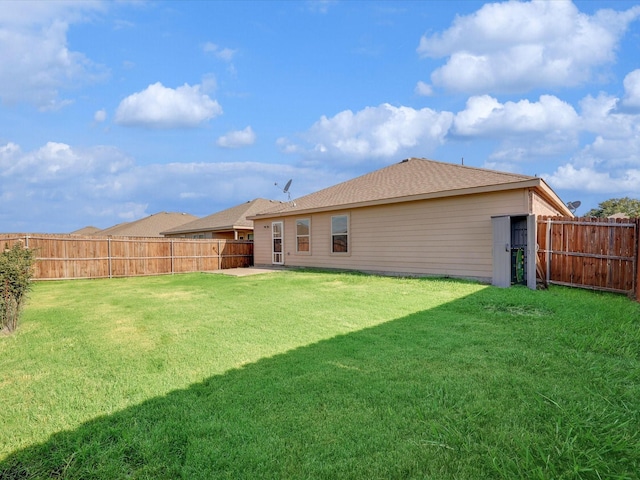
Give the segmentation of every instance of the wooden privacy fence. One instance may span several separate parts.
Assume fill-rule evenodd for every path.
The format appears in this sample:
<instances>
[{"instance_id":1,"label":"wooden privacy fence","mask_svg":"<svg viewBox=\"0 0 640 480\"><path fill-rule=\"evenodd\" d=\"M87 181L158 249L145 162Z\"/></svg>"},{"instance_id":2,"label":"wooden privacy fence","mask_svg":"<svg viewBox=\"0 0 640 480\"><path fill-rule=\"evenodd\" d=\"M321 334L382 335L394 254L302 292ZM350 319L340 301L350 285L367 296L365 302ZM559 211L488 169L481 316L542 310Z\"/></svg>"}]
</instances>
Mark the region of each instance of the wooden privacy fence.
<instances>
[{"instance_id":1,"label":"wooden privacy fence","mask_svg":"<svg viewBox=\"0 0 640 480\"><path fill-rule=\"evenodd\" d=\"M538 262L545 280L549 283L606 291L625 293L640 300L640 264L639 260L640 240L640 219L610 219L596 218L546 217L538 217L537 224Z\"/></svg>"},{"instance_id":2,"label":"wooden privacy fence","mask_svg":"<svg viewBox=\"0 0 640 480\"><path fill-rule=\"evenodd\" d=\"M70 235L5 235L0 235L2 247L20 242L36 252L34 279L40 280L125 277L208 271L251 266L253 262L253 242L247 241L208 239L113 237L93 237Z\"/></svg>"}]
</instances>

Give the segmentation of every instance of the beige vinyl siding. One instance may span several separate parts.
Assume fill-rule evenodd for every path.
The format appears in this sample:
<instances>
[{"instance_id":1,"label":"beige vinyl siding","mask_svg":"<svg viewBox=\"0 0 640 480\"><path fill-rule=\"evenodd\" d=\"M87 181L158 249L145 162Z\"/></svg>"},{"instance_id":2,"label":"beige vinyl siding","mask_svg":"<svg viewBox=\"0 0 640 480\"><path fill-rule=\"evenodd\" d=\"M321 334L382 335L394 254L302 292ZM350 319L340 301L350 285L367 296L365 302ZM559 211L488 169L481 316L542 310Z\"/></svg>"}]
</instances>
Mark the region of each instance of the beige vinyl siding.
<instances>
[{"instance_id":1,"label":"beige vinyl siding","mask_svg":"<svg viewBox=\"0 0 640 480\"><path fill-rule=\"evenodd\" d=\"M271 223L272 219L258 219L254 221L254 265L271 265L272 261L271 260ZM286 236L285 238L285 248L288 248ZM287 221L283 218L285 227L286 227Z\"/></svg>"},{"instance_id":2,"label":"beige vinyl siding","mask_svg":"<svg viewBox=\"0 0 640 480\"><path fill-rule=\"evenodd\" d=\"M532 192L532 213L541 216L551 216L564 215L560 212L555 208L548 202L538 194L536 192Z\"/></svg>"},{"instance_id":3,"label":"beige vinyl siding","mask_svg":"<svg viewBox=\"0 0 640 480\"><path fill-rule=\"evenodd\" d=\"M511 191L471 195L334 211L302 216L284 217L285 245L285 265L359 270L376 272L455 276L490 280L492 273L492 231L491 216L507 214L528 214L528 194L525 189ZM350 253L346 254L331 254L331 215L349 214ZM295 253L295 218L311 218L311 254L300 255ZM270 230L262 227L270 222L260 220L255 222L255 264L270 264L270 237L263 241L264 231L270 235Z\"/></svg>"}]
</instances>

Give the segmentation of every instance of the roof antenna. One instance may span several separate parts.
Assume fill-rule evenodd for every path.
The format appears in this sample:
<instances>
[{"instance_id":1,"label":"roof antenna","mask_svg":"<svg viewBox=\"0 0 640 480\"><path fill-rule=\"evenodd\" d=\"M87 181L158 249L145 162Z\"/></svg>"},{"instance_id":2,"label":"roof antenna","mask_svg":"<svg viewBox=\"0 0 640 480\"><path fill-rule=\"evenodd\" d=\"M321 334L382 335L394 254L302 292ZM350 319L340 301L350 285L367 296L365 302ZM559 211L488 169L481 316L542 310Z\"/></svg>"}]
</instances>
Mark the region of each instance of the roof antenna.
<instances>
[{"instance_id":1,"label":"roof antenna","mask_svg":"<svg viewBox=\"0 0 640 480\"><path fill-rule=\"evenodd\" d=\"M282 191L288 195L288 201L291 202L291 195L289 189L291 185L292 181L292 179L289 179ZM277 182L274 185L280 188L280 187Z\"/></svg>"}]
</instances>

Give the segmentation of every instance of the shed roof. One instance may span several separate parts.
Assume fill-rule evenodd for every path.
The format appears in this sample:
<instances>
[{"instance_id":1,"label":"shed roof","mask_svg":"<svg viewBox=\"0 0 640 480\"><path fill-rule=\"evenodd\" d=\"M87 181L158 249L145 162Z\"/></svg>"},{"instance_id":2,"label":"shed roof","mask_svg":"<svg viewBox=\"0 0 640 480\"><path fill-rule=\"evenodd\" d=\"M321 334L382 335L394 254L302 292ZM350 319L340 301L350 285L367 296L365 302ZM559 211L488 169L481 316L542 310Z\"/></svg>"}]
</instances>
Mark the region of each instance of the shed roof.
<instances>
[{"instance_id":1,"label":"shed roof","mask_svg":"<svg viewBox=\"0 0 640 480\"><path fill-rule=\"evenodd\" d=\"M160 232L164 230L178 226L198 218L198 217L186 213L170 212L160 212L132 222L125 222L94 233L97 236L109 235L114 236L156 237L161 237Z\"/></svg>"},{"instance_id":2,"label":"shed roof","mask_svg":"<svg viewBox=\"0 0 640 480\"><path fill-rule=\"evenodd\" d=\"M503 172L436 161L424 159L410 158L389 166L296 199L292 202L283 203L257 215L254 218L320 211L399 202L466 194L530 187L538 187L558 208L566 210L566 214L571 215L564 204L541 178L513 173Z\"/></svg>"},{"instance_id":3,"label":"shed roof","mask_svg":"<svg viewBox=\"0 0 640 480\"><path fill-rule=\"evenodd\" d=\"M184 224L161 232L162 235L171 234L176 234L217 231L228 231L236 229L253 229L253 221L247 219L247 217L274 207L282 202L258 198L205 217L194 220Z\"/></svg>"}]
</instances>

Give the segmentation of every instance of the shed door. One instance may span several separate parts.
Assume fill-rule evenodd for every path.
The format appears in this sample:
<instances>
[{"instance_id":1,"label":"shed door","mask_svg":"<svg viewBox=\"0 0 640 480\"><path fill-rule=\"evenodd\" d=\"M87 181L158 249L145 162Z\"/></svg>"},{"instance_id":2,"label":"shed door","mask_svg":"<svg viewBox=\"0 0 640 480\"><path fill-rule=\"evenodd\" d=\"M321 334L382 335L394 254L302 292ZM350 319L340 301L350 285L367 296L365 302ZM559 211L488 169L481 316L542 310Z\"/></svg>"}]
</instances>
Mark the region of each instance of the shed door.
<instances>
[{"instance_id":1,"label":"shed door","mask_svg":"<svg viewBox=\"0 0 640 480\"><path fill-rule=\"evenodd\" d=\"M525 284L532 289L536 290L536 259L537 255L536 230L536 222L535 215L523 215L519 216L506 216L492 217L493 235L493 272L492 285L502 287L508 287L513 283L520 283Z\"/></svg>"},{"instance_id":2,"label":"shed door","mask_svg":"<svg viewBox=\"0 0 640 480\"><path fill-rule=\"evenodd\" d=\"M492 285L500 287L509 287L511 283L511 225L510 216L501 216L497 217L492 217L493 235L493 270Z\"/></svg>"},{"instance_id":3,"label":"shed door","mask_svg":"<svg viewBox=\"0 0 640 480\"><path fill-rule=\"evenodd\" d=\"M527 255L526 259L527 265L527 286L531 289L535 290L537 287L536 268L537 252L537 224L535 215L527 215Z\"/></svg>"},{"instance_id":4,"label":"shed door","mask_svg":"<svg viewBox=\"0 0 640 480\"><path fill-rule=\"evenodd\" d=\"M280 265L284 264L283 249L283 222L272 222L272 264L276 264Z\"/></svg>"}]
</instances>

